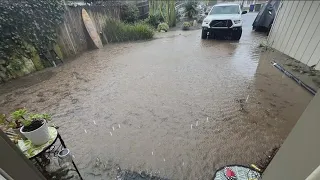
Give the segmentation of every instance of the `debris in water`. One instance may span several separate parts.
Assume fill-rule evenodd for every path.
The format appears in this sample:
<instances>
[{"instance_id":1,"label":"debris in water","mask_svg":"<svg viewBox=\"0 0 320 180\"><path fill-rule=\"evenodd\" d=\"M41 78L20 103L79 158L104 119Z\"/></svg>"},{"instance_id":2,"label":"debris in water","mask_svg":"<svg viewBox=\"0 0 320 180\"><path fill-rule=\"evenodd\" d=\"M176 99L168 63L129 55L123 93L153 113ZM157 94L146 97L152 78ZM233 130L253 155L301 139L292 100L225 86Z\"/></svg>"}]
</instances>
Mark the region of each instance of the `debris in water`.
<instances>
[{"instance_id":1,"label":"debris in water","mask_svg":"<svg viewBox=\"0 0 320 180\"><path fill-rule=\"evenodd\" d=\"M113 131L115 130L114 126L112 127Z\"/></svg>"},{"instance_id":2,"label":"debris in water","mask_svg":"<svg viewBox=\"0 0 320 180\"><path fill-rule=\"evenodd\" d=\"M124 170L120 169L119 171L118 169L117 179L122 179L139 180L151 180L149 179L156 180L168 180L168 179L155 176L155 174L160 174L160 171L153 173L152 174L152 170L149 174L148 171L149 170L137 172L132 170Z\"/></svg>"},{"instance_id":3,"label":"debris in water","mask_svg":"<svg viewBox=\"0 0 320 180\"><path fill-rule=\"evenodd\" d=\"M121 128L120 125L121 124L118 124L119 130Z\"/></svg>"},{"instance_id":4,"label":"debris in water","mask_svg":"<svg viewBox=\"0 0 320 180\"><path fill-rule=\"evenodd\" d=\"M193 128L193 124L191 124L191 130Z\"/></svg>"},{"instance_id":5,"label":"debris in water","mask_svg":"<svg viewBox=\"0 0 320 180\"><path fill-rule=\"evenodd\" d=\"M270 150L266 153L265 154L264 152L265 156L259 159L261 160L259 161L255 164L261 171L263 173L270 163L276 154L280 147L281 146L277 145L275 146Z\"/></svg>"},{"instance_id":6,"label":"debris in water","mask_svg":"<svg viewBox=\"0 0 320 180\"><path fill-rule=\"evenodd\" d=\"M196 126L198 126L198 121L196 121Z\"/></svg>"},{"instance_id":7,"label":"debris in water","mask_svg":"<svg viewBox=\"0 0 320 180\"><path fill-rule=\"evenodd\" d=\"M86 129L84 129L85 133L87 133Z\"/></svg>"},{"instance_id":8,"label":"debris in water","mask_svg":"<svg viewBox=\"0 0 320 180\"><path fill-rule=\"evenodd\" d=\"M112 132L110 132L111 137L112 136Z\"/></svg>"}]
</instances>

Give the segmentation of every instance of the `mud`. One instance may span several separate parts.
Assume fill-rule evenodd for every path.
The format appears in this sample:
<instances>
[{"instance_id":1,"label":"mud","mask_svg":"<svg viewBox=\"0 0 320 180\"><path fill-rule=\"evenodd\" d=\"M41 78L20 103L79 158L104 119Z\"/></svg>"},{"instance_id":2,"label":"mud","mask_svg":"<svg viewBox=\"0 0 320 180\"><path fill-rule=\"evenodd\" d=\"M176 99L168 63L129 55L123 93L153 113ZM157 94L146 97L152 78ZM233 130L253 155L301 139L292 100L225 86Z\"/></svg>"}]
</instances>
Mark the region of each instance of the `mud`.
<instances>
[{"instance_id":1,"label":"mud","mask_svg":"<svg viewBox=\"0 0 320 180\"><path fill-rule=\"evenodd\" d=\"M284 69L292 74L298 78L303 82L314 89L316 92L320 87L320 72L319 70L315 70L314 67L310 67L305 64L286 55L276 50L264 47L263 50L265 50L269 57L270 57L277 63L281 65Z\"/></svg>"},{"instance_id":2,"label":"mud","mask_svg":"<svg viewBox=\"0 0 320 180\"><path fill-rule=\"evenodd\" d=\"M164 179L209 179L213 177L214 170L227 164L249 164L258 162L265 152L282 143L311 99L311 95L270 65L268 52L260 53L259 44L267 36L251 31L251 26L256 14L244 15L243 36L239 42L210 40L200 40L201 31L174 31L150 41L144 42L108 45L103 49L89 52L74 60L54 69L47 70L37 74L10 82L0 88L0 112L8 112L22 106L34 112L45 112L53 114L53 123L59 126L59 132L74 156L75 161L85 179L114 179L117 175L115 166L130 171L151 173ZM51 72L50 77L39 81L46 72ZM95 163L99 157L99 164Z\"/></svg>"}]
</instances>

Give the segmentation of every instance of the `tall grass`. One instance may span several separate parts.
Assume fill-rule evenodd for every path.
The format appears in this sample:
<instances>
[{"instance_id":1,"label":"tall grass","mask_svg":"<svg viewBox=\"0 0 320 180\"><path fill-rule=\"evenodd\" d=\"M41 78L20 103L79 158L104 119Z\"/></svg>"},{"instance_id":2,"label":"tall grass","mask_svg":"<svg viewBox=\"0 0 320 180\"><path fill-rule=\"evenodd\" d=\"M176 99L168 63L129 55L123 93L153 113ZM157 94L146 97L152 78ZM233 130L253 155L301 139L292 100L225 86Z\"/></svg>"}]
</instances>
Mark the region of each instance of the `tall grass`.
<instances>
[{"instance_id":1,"label":"tall grass","mask_svg":"<svg viewBox=\"0 0 320 180\"><path fill-rule=\"evenodd\" d=\"M106 19L106 24L103 30L104 32L104 36L107 38L108 42L123 42L127 41L144 40L153 38L154 34L154 31L151 26L145 23L141 22L140 22L133 24L128 24L117 20L111 19Z\"/></svg>"}]
</instances>

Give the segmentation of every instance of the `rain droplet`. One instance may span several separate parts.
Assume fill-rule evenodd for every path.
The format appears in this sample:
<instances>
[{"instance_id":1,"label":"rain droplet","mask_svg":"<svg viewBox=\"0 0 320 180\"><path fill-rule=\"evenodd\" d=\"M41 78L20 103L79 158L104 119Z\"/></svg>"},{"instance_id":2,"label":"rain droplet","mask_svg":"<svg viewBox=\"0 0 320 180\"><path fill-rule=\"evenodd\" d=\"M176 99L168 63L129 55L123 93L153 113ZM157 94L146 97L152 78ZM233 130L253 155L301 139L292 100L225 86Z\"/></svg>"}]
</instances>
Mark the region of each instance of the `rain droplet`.
<instances>
[{"instance_id":1,"label":"rain droplet","mask_svg":"<svg viewBox=\"0 0 320 180\"><path fill-rule=\"evenodd\" d=\"M120 124L118 124L119 130L121 128Z\"/></svg>"},{"instance_id":2,"label":"rain droplet","mask_svg":"<svg viewBox=\"0 0 320 180\"><path fill-rule=\"evenodd\" d=\"M112 136L112 132L110 132L111 137Z\"/></svg>"},{"instance_id":3,"label":"rain droplet","mask_svg":"<svg viewBox=\"0 0 320 180\"><path fill-rule=\"evenodd\" d=\"M75 155L72 155L73 158L75 158Z\"/></svg>"},{"instance_id":4,"label":"rain droplet","mask_svg":"<svg viewBox=\"0 0 320 180\"><path fill-rule=\"evenodd\" d=\"M113 131L115 130L114 126L112 127Z\"/></svg>"},{"instance_id":5,"label":"rain droplet","mask_svg":"<svg viewBox=\"0 0 320 180\"><path fill-rule=\"evenodd\" d=\"M183 161L182 166L184 166L184 162Z\"/></svg>"},{"instance_id":6,"label":"rain droplet","mask_svg":"<svg viewBox=\"0 0 320 180\"><path fill-rule=\"evenodd\" d=\"M207 122L209 122L209 118L207 116Z\"/></svg>"},{"instance_id":7,"label":"rain droplet","mask_svg":"<svg viewBox=\"0 0 320 180\"><path fill-rule=\"evenodd\" d=\"M152 150L152 155L154 155L153 151Z\"/></svg>"},{"instance_id":8,"label":"rain droplet","mask_svg":"<svg viewBox=\"0 0 320 180\"><path fill-rule=\"evenodd\" d=\"M93 122L96 126L96 123L93 119Z\"/></svg>"},{"instance_id":9,"label":"rain droplet","mask_svg":"<svg viewBox=\"0 0 320 180\"><path fill-rule=\"evenodd\" d=\"M163 161L165 162L166 161L164 157Z\"/></svg>"},{"instance_id":10,"label":"rain droplet","mask_svg":"<svg viewBox=\"0 0 320 180\"><path fill-rule=\"evenodd\" d=\"M84 129L85 133L87 133L87 131L88 130Z\"/></svg>"},{"instance_id":11,"label":"rain droplet","mask_svg":"<svg viewBox=\"0 0 320 180\"><path fill-rule=\"evenodd\" d=\"M246 99L246 103L248 101L249 95L248 95Z\"/></svg>"},{"instance_id":12,"label":"rain droplet","mask_svg":"<svg viewBox=\"0 0 320 180\"><path fill-rule=\"evenodd\" d=\"M191 124L191 130L193 128L193 124Z\"/></svg>"},{"instance_id":13,"label":"rain droplet","mask_svg":"<svg viewBox=\"0 0 320 180\"><path fill-rule=\"evenodd\" d=\"M196 122L196 126L198 126L199 122L197 120Z\"/></svg>"}]
</instances>

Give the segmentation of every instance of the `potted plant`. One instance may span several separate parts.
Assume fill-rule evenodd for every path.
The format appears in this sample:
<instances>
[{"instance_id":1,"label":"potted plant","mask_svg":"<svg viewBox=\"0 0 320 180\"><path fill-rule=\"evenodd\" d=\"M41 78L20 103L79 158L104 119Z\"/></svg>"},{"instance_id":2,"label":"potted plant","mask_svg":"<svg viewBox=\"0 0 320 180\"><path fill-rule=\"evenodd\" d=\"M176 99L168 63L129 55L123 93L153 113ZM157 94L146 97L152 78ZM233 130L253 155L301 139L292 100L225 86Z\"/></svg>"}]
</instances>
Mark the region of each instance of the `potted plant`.
<instances>
[{"instance_id":1,"label":"potted plant","mask_svg":"<svg viewBox=\"0 0 320 180\"><path fill-rule=\"evenodd\" d=\"M191 26L192 25L188 22L184 22L182 28L182 30L189 30Z\"/></svg>"},{"instance_id":2,"label":"potted plant","mask_svg":"<svg viewBox=\"0 0 320 180\"><path fill-rule=\"evenodd\" d=\"M51 118L48 114L30 114L28 118L27 117L27 112L25 109L21 109L12 113L13 118L18 121L23 125L20 129L20 132L34 144L37 145L41 145L45 143L49 140L49 133L47 123Z\"/></svg>"},{"instance_id":3,"label":"potted plant","mask_svg":"<svg viewBox=\"0 0 320 180\"><path fill-rule=\"evenodd\" d=\"M20 129L22 126L22 124L17 120L6 118L8 117L4 114L0 114L0 126L4 129L2 130L6 131L10 129L12 129L13 132L18 135L23 139L27 139L24 135L20 133ZM22 113L22 111L19 112Z\"/></svg>"}]
</instances>

